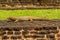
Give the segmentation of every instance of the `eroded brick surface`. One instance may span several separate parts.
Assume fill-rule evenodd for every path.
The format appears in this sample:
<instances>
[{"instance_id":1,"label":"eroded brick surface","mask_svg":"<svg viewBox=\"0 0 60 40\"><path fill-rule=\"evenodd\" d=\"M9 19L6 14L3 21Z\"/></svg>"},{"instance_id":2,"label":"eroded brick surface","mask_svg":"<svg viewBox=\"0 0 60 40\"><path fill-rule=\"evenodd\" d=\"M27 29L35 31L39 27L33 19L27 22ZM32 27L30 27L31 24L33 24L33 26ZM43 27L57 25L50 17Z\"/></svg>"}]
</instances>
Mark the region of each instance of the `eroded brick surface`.
<instances>
[{"instance_id":1,"label":"eroded brick surface","mask_svg":"<svg viewBox=\"0 0 60 40\"><path fill-rule=\"evenodd\" d=\"M9 26L5 25L5 26L2 25L0 28L0 40L60 40L60 27L59 27L60 26L58 21L56 21L56 23L55 23L55 21L52 21L52 22L51 21L44 21L44 22L42 21L43 22L35 21L35 22L26 22L26 23L22 22L21 23L19 22L18 23L14 23L12 21L13 25L11 24L11 22L9 24L5 22L5 24L8 24ZM10 24L12 27L10 27ZM20 26L17 26L17 25L20 25ZM30 24L30 23L32 23ZM53 24L55 24L53 25ZM19 24L20 23L20 24ZM57 24L56 23L57 23ZM25 25L25 26L24 25ZM14 27L15 26L15 27Z\"/></svg>"}]
</instances>

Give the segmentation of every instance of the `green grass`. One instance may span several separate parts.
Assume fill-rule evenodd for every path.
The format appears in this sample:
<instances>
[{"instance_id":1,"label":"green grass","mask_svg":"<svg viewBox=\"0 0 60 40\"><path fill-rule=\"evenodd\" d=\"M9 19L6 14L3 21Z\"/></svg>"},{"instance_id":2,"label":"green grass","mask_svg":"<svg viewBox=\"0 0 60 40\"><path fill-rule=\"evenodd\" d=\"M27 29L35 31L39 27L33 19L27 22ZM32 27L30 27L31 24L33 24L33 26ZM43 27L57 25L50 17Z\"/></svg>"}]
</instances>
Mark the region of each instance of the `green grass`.
<instances>
[{"instance_id":1,"label":"green grass","mask_svg":"<svg viewBox=\"0 0 60 40\"><path fill-rule=\"evenodd\" d=\"M56 19L60 19L60 9L43 9L39 10L0 10L0 19L4 20L5 19L9 17L10 16L35 16L45 18Z\"/></svg>"}]
</instances>

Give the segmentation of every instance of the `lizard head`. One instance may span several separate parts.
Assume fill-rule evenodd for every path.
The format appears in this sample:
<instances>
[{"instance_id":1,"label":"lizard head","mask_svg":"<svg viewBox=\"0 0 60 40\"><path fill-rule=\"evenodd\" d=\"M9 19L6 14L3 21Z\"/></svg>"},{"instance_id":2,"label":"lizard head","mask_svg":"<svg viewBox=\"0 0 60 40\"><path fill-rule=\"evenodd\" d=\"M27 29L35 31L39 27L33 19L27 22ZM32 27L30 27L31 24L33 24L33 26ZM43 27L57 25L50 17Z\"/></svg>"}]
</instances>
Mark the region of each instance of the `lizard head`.
<instances>
[{"instance_id":1,"label":"lizard head","mask_svg":"<svg viewBox=\"0 0 60 40\"><path fill-rule=\"evenodd\" d=\"M7 18L10 20L15 21L16 19L16 17L11 16Z\"/></svg>"}]
</instances>

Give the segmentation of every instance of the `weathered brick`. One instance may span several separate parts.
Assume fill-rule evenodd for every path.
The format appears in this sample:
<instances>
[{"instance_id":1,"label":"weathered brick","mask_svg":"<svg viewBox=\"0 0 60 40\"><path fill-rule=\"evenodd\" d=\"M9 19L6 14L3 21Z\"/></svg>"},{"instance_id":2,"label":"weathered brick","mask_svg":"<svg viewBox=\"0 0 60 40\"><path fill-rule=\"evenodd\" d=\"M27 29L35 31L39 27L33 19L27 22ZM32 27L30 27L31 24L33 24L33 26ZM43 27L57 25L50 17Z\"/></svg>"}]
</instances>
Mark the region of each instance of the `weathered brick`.
<instances>
[{"instance_id":1,"label":"weathered brick","mask_svg":"<svg viewBox=\"0 0 60 40\"><path fill-rule=\"evenodd\" d=\"M8 35L11 34L9 35L13 34L13 31L8 31L7 33Z\"/></svg>"},{"instance_id":2,"label":"weathered brick","mask_svg":"<svg viewBox=\"0 0 60 40\"><path fill-rule=\"evenodd\" d=\"M11 39L17 39L17 36L11 36Z\"/></svg>"},{"instance_id":3,"label":"weathered brick","mask_svg":"<svg viewBox=\"0 0 60 40\"><path fill-rule=\"evenodd\" d=\"M20 28L13 28L14 31L20 31Z\"/></svg>"},{"instance_id":4,"label":"weathered brick","mask_svg":"<svg viewBox=\"0 0 60 40\"><path fill-rule=\"evenodd\" d=\"M19 36L12 36L9 38L17 40L15 39L21 39L23 37Z\"/></svg>"},{"instance_id":5,"label":"weathered brick","mask_svg":"<svg viewBox=\"0 0 60 40\"><path fill-rule=\"evenodd\" d=\"M17 36L17 39L21 39L21 36Z\"/></svg>"},{"instance_id":6,"label":"weathered brick","mask_svg":"<svg viewBox=\"0 0 60 40\"><path fill-rule=\"evenodd\" d=\"M37 35L36 34L37 38L39 37L40 38L45 38L45 35Z\"/></svg>"},{"instance_id":7,"label":"weathered brick","mask_svg":"<svg viewBox=\"0 0 60 40\"><path fill-rule=\"evenodd\" d=\"M60 37L60 34L57 34L57 37Z\"/></svg>"},{"instance_id":8,"label":"weathered brick","mask_svg":"<svg viewBox=\"0 0 60 40\"><path fill-rule=\"evenodd\" d=\"M4 31L0 31L0 36L6 34L6 32Z\"/></svg>"},{"instance_id":9,"label":"weathered brick","mask_svg":"<svg viewBox=\"0 0 60 40\"><path fill-rule=\"evenodd\" d=\"M32 27L23 27L23 30L32 30L34 28Z\"/></svg>"},{"instance_id":10,"label":"weathered brick","mask_svg":"<svg viewBox=\"0 0 60 40\"><path fill-rule=\"evenodd\" d=\"M36 27L35 30L39 31L40 30L57 30L57 27Z\"/></svg>"},{"instance_id":11,"label":"weathered brick","mask_svg":"<svg viewBox=\"0 0 60 40\"><path fill-rule=\"evenodd\" d=\"M22 31L22 35L30 34L29 33L29 31Z\"/></svg>"},{"instance_id":12,"label":"weathered brick","mask_svg":"<svg viewBox=\"0 0 60 40\"><path fill-rule=\"evenodd\" d=\"M31 31L30 34L40 34L36 31Z\"/></svg>"},{"instance_id":13,"label":"weathered brick","mask_svg":"<svg viewBox=\"0 0 60 40\"><path fill-rule=\"evenodd\" d=\"M50 27L43 27L43 30L57 30L57 27L52 27L54 26Z\"/></svg>"},{"instance_id":14,"label":"weathered brick","mask_svg":"<svg viewBox=\"0 0 60 40\"><path fill-rule=\"evenodd\" d=\"M38 31L43 30L43 27L38 27L34 28L34 30Z\"/></svg>"},{"instance_id":15,"label":"weathered brick","mask_svg":"<svg viewBox=\"0 0 60 40\"><path fill-rule=\"evenodd\" d=\"M10 38L6 36L2 36L2 39L8 39Z\"/></svg>"},{"instance_id":16,"label":"weathered brick","mask_svg":"<svg viewBox=\"0 0 60 40\"><path fill-rule=\"evenodd\" d=\"M50 27L51 30L57 30L57 27L52 27L54 26Z\"/></svg>"},{"instance_id":17,"label":"weathered brick","mask_svg":"<svg viewBox=\"0 0 60 40\"><path fill-rule=\"evenodd\" d=\"M50 30L50 33L58 33L60 31L58 30Z\"/></svg>"},{"instance_id":18,"label":"weathered brick","mask_svg":"<svg viewBox=\"0 0 60 40\"><path fill-rule=\"evenodd\" d=\"M57 40L55 38L51 38L48 40Z\"/></svg>"},{"instance_id":19,"label":"weathered brick","mask_svg":"<svg viewBox=\"0 0 60 40\"><path fill-rule=\"evenodd\" d=\"M51 39L55 38L55 34L47 34L46 37L49 38L53 38Z\"/></svg>"},{"instance_id":20,"label":"weathered brick","mask_svg":"<svg viewBox=\"0 0 60 40\"><path fill-rule=\"evenodd\" d=\"M48 40L46 39L36 39L39 40Z\"/></svg>"},{"instance_id":21,"label":"weathered brick","mask_svg":"<svg viewBox=\"0 0 60 40\"><path fill-rule=\"evenodd\" d=\"M45 35L37 35L33 34L35 35L26 35L23 37L28 38L45 38Z\"/></svg>"},{"instance_id":22,"label":"weathered brick","mask_svg":"<svg viewBox=\"0 0 60 40\"><path fill-rule=\"evenodd\" d=\"M60 38L57 38L57 40L60 40Z\"/></svg>"},{"instance_id":23,"label":"weathered brick","mask_svg":"<svg viewBox=\"0 0 60 40\"><path fill-rule=\"evenodd\" d=\"M40 34L49 34L51 32L44 30L46 31L43 30L37 33Z\"/></svg>"},{"instance_id":24,"label":"weathered brick","mask_svg":"<svg viewBox=\"0 0 60 40\"><path fill-rule=\"evenodd\" d=\"M8 27L2 29L4 29L10 31L12 31L12 28L6 28Z\"/></svg>"},{"instance_id":25,"label":"weathered brick","mask_svg":"<svg viewBox=\"0 0 60 40\"><path fill-rule=\"evenodd\" d=\"M19 31L15 31L15 35L18 35L22 33Z\"/></svg>"}]
</instances>

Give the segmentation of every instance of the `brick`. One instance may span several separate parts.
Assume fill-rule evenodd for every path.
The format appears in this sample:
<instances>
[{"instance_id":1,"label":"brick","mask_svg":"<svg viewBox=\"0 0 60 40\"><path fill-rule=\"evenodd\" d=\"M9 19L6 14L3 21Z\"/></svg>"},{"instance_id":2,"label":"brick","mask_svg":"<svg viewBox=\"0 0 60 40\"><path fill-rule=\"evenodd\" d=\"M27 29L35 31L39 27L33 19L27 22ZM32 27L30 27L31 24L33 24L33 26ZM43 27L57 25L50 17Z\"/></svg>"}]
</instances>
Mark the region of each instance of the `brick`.
<instances>
[{"instance_id":1,"label":"brick","mask_svg":"<svg viewBox=\"0 0 60 40\"><path fill-rule=\"evenodd\" d=\"M11 36L11 39L17 39L17 36Z\"/></svg>"},{"instance_id":2,"label":"brick","mask_svg":"<svg viewBox=\"0 0 60 40\"><path fill-rule=\"evenodd\" d=\"M57 40L55 38L51 38L48 40Z\"/></svg>"},{"instance_id":3,"label":"brick","mask_svg":"<svg viewBox=\"0 0 60 40\"><path fill-rule=\"evenodd\" d=\"M29 33L29 31L22 31L22 35L30 34Z\"/></svg>"},{"instance_id":4,"label":"brick","mask_svg":"<svg viewBox=\"0 0 60 40\"><path fill-rule=\"evenodd\" d=\"M50 30L50 33L58 33L60 31L58 30Z\"/></svg>"},{"instance_id":5,"label":"brick","mask_svg":"<svg viewBox=\"0 0 60 40\"><path fill-rule=\"evenodd\" d=\"M19 31L15 31L15 35L18 35L22 33Z\"/></svg>"},{"instance_id":6,"label":"brick","mask_svg":"<svg viewBox=\"0 0 60 40\"><path fill-rule=\"evenodd\" d=\"M57 30L57 27L52 27L51 25L50 29L53 30Z\"/></svg>"},{"instance_id":7,"label":"brick","mask_svg":"<svg viewBox=\"0 0 60 40\"><path fill-rule=\"evenodd\" d=\"M8 39L10 38L6 36L2 36L2 39Z\"/></svg>"},{"instance_id":8,"label":"brick","mask_svg":"<svg viewBox=\"0 0 60 40\"><path fill-rule=\"evenodd\" d=\"M6 31L6 29L4 28L0 28L0 31Z\"/></svg>"},{"instance_id":9,"label":"brick","mask_svg":"<svg viewBox=\"0 0 60 40\"><path fill-rule=\"evenodd\" d=\"M17 36L17 39L21 39L21 36Z\"/></svg>"},{"instance_id":10,"label":"brick","mask_svg":"<svg viewBox=\"0 0 60 40\"><path fill-rule=\"evenodd\" d=\"M34 30L38 31L43 30L43 27L38 27L34 28Z\"/></svg>"},{"instance_id":11,"label":"brick","mask_svg":"<svg viewBox=\"0 0 60 40\"><path fill-rule=\"evenodd\" d=\"M43 30L57 30L57 27L37 27L33 30L38 30L36 31Z\"/></svg>"},{"instance_id":12,"label":"brick","mask_svg":"<svg viewBox=\"0 0 60 40\"><path fill-rule=\"evenodd\" d=\"M20 31L20 29L18 28L13 28L14 31Z\"/></svg>"},{"instance_id":13,"label":"brick","mask_svg":"<svg viewBox=\"0 0 60 40\"><path fill-rule=\"evenodd\" d=\"M0 31L0 35L3 35L7 33L4 31Z\"/></svg>"},{"instance_id":14,"label":"brick","mask_svg":"<svg viewBox=\"0 0 60 40\"><path fill-rule=\"evenodd\" d=\"M40 34L49 34L51 32L44 30L46 31L43 30L38 33Z\"/></svg>"},{"instance_id":15,"label":"brick","mask_svg":"<svg viewBox=\"0 0 60 40\"><path fill-rule=\"evenodd\" d=\"M60 40L60 38L57 38L57 40Z\"/></svg>"},{"instance_id":16,"label":"brick","mask_svg":"<svg viewBox=\"0 0 60 40\"><path fill-rule=\"evenodd\" d=\"M57 27L43 27L43 30L57 30Z\"/></svg>"},{"instance_id":17,"label":"brick","mask_svg":"<svg viewBox=\"0 0 60 40\"><path fill-rule=\"evenodd\" d=\"M49 27L43 27L43 30L49 30Z\"/></svg>"},{"instance_id":18,"label":"brick","mask_svg":"<svg viewBox=\"0 0 60 40\"><path fill-rule=\"evenodd\" d=\"M24 38L32 38L32 36L30 35L24 35Z\"/></svg>"},{"instance_id":19,"label":"brick","mask_svg":"<svg viewBox=\"0 0 60 40\"><path fill-rule=\"evenodd\" d=\"M51 39L55 38L55 35L53 34L47 34L46 37L49 38L53 38Z\"/></svg>"},{"instance_id":20,"label":"brick","mask_svg":"<svg viewBox=\"0 0 60 40\"><path fill-rule=\"evenodd\" d=\"M36 39L39 40L48 40L46 39Z\"/></svg>"},{"instance_id":21,"label":"brick","mask_svg":"<svg viewBox=\"0 0 60 40\"><path fill-rule=\"evenodd\" d=\"M44 38L46 36L44 35L37 35L33 34L35 35L26 35L23 37L28 38Z\"/></svg>"},{"instance_id":22,"label":"brick","mask_svg":"<svg viewBox=\"0 0 60 40\"><path fill-rule=\"evenodd\" d=\"M8 31L7 34L9 35L13 34L13 31Z\"/></svg>"},{"instance_id":23,"label":"brick","mask_svg":"<svg viewBox=\"0 0 60 40\"><path fill-rule=\"evenodd\" d=\"M57 34L57 37L60 37L60 34Z\"/></svg>"},{"instance_id":24,"label":"brick","mask_svg":"<svg viewBox=\"0 0 60 40\"><path fill-rule=\"evenodd\" d=\"M21 39L23 37L19 36L11 36L11 39Z\"/></svg>"},{"instance_id":25,"label":"brick","mask_svg":"<svg viewBox=\"0 0 60 40\"><path fill-rule=\"evenodd\" d=\"M29 32L32 34L43 34L41 35L46 34L50 34L50 31L46 30L42 30L38 32L37 31Z\"/></svg>"},{"instance_id":26,"label":"brick","mask_svg":"<svg viewBox=\"0 0 60 40\"><path fill-rule=\"evenodd\" d=\"M23 30L32 30L34 28L32 27L23 27Z\"/></svg>"},{"instance_id":27,"label":"brick","mask_svg":"<svg viewBox=\"0 0 60 40\"><path fill-rule=\"evenodd\" d=\"M39 34L46 34L46 32L42 31L43 32L39 32Z\"/></svg>"},{"instance_id":28,"label":"brick","mask_svg":"<svg viewBox=\"0 0 60 40\"><path fill-rule=\"evenodd\" d=\"M37 38L39 37L40 38L45 38L45 35L37 35L36 34Z\"/></svg>"},{"instance_id":29,"label":"brick","mask_svg":"<svg viewBox=\"0 0 60 40\"><path fill-rule=\"evenodd\" d=\"M12 31L12 28L4 28L5 30Z\"/></svg>"},{"instance_id":30,"label":"brick","mask_svg":"<svg viewBox=\"0 0 60 40\"><path fill-rule=\"evenodd\" d=\"M31 31L30 34L40 34L36 31Z\"/></svg>"}]
</instances>

